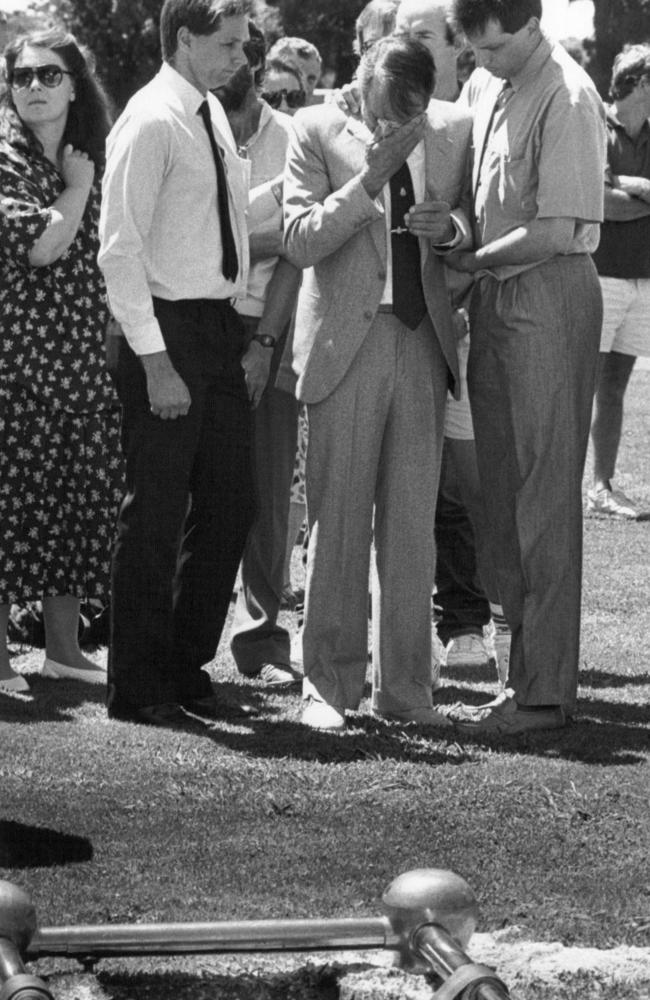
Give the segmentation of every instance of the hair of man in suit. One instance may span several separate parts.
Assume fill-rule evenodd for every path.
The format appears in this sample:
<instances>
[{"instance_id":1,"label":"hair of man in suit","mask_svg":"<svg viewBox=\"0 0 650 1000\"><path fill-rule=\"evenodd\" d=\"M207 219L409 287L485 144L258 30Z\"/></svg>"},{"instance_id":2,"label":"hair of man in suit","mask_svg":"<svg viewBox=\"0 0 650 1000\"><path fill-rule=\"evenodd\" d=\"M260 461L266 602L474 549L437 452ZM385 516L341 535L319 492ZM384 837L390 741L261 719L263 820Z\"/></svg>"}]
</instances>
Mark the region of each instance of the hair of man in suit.
<instances>
[{"instance_id":1,"label":"hair of man in suit","mask_svg":"<svg viewBox=\"0 0 650 1000\"><path fill-rule=\"evenodd\" d=\"M503 32L510 34L514 34L523 28L531 18L541 19L542 13L542 0L455 0L455 18L466 35L470 35L482 33L488 24L493 21L499 23Z\"/></svg>"},{"instance_id":2,"label":"hair of man in suit","mask_svg":"<svg viewBox=\"0 0 650 1000\"><path fill-rule=\"evenodd\" d=\"M612 100L619 101L624 99L631 94L642 79L650 79L650 44L644 43L633 45L627 45L617 55L614 60L610 88L610 96Z\"/></svg>"},{"instance_id":3,"label":"hair of man in suit","mask_svg":"<svg viewBox=\"0 0 650 1000\"><path fill-rule=\"evenodd\" d=\"M162 56L165 61L169 61L177 51L179 30L184 27L194 35L210 35L219 30L223 18L242 16L250 16L253 7L252 0L165 0L161 13L160 32Z\"/></svg>"},{"instance_id":4,"label":"hair of man in suit","mask_svg":"<svg viewBox=\"0 0 650 1000\"><path fill-rule=\"evenodd\" d=\"M397 10L401 0L370 0L359 14L355 23L355 38L353 44L354 51L359 55L363 55L366 50L366 46L374 44L380 38L388 35L393 31Z\"/></svg>"},{"instance_id":5,"label":"hair of man in suit","mask_svg":"<svg viewBox=\"0 0 650 1000\"><path fill-rule=\"evenodd\" d=\"M364 56L360 63L358 77L362 98L366 98L374 82L383 85L391 107L401 121L405 121L417 114L429 103L435 84L435 69L432 56L423 44L407 37L390 36L380 40Z\"/></svg>"}]
</instances>

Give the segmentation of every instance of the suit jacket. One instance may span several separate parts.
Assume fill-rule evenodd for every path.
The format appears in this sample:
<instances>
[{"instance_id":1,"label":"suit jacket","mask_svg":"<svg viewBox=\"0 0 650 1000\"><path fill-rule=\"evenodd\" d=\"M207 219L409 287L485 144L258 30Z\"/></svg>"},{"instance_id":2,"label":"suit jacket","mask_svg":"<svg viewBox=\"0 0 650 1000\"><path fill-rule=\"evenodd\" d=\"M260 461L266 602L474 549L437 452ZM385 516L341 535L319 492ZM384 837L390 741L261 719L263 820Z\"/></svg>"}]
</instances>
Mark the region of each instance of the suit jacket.
<instances>
[{"instance_id":1,"label":"suit jacket","mask_svg":"<svg viewBox=\"0 0 650 1000\"><path fill-rule=\"evenodd\" d=\"M294 117L295 134L289 145L285 178L285 244L287 257L299 267L306 269L299 296L294 341L294 368L298 376L297 395L304 402L315 403L327 397L343 378L375 318L385 287L387 252L384 213L368 195L359 180L369 135L364 125L330 105L306 109ZM449 202L461 222L464 246L471 245L470 228L463 206L469 204L467 161L471 132L471 113L452 104L433 99L428 108L425 135L425 186L428 196ZM426 240L420 239L423 288L429 314L455 385L459 383L455 334L443 259Z\"/></svg>"}]
</instances>

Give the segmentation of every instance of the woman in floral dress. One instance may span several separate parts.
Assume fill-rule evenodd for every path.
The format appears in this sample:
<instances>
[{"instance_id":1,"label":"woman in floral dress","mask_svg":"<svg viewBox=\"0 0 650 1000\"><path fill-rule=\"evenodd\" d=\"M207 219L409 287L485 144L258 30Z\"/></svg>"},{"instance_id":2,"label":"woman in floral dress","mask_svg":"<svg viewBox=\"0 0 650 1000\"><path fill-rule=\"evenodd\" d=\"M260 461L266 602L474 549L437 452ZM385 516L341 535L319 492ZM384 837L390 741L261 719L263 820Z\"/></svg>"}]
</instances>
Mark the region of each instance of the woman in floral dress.
<instances>
[{"instance_id":1,"label":"woman in floral dress","mask_svg":"<svg viewBox=\"0 0 650 1000\"><path fill-rule=\"evenodd\" d=\"M6 90L0 105L0 692L27 690L26 681L11 670L5 641L10 604L42 599L47 649L42 675L105 682L106 672L84 656L77 642L80 599L107 597L112 536L123 483L119 439L119 409L104 359L104 333L108 318L102 279L96 261L99 206L98 180L103 165L104 141L110 125L105 98L73 36L57 29L20 36L5 49Z\"/></svg>"}]
</instances>

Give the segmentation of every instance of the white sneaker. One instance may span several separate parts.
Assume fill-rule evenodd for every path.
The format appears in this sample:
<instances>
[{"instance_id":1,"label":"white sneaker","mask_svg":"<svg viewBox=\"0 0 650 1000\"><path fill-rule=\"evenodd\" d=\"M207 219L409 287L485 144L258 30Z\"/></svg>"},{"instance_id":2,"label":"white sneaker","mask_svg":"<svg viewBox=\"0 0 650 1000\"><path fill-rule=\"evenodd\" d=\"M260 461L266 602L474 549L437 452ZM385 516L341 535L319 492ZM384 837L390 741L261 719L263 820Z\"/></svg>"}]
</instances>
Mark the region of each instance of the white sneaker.
<instances>
[{"instance_id":1,"label":"white sneaker","mask_svg":"<svg viewBox=\"0 0 650 1000\"><path fill-rule=\"evenodd\" d=\"M320 730L343 730L346 726L345 716L334 707L323 701L320 701L310 696L306 698L301 720L302 724L310 728Z\"/></svg>"},{"instance_id":2,"label":"white sneaker","mask_svg":"<svg viewBox=\"0 0 650 1000\"><path fill-rule=\"evenodd\" d=\"M633 502L620 490L603 488L598 490L589 490L587 494L587 511L623 519L637 520L640 512Z\"/></svg>"},{"instance_id":3,"label":"white sneaker","mask_svg":"<svg viewBox=\"0 0 650 1000\"><path fill-rule=\"evenodd\" d=\"M492 665L496 667L496 652L494 646L494 637L489 631L486 637L485 629L490 629L486 625L482 635L474 634L465 634L452 638L446 646L446 666L475 666Z\"/></svg>"}]
</instances>

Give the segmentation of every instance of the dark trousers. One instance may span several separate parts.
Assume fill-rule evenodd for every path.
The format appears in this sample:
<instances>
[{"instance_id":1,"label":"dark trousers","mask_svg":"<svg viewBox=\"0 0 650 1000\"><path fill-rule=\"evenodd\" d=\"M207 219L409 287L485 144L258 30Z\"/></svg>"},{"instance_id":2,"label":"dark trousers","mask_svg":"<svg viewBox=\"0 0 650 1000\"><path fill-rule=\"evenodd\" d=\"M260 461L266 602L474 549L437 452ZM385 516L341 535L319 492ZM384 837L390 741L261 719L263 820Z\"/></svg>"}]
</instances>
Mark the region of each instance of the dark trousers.
<instances>
[{"instance_id":1,"label":"dark trousers","mask_svg":"<svg viewBox=\"0 0 650 1000\"><path fill-rule=\"evenodd\" d=\"M273 386L286 338L286 330L274 352L269 382L254 413L254 461L257 501L257 516L246 543L241 566L241 588L238 595L230 640L233 657L240 672L248 676L255 676L266 662L288 667L290 663L290 634L278 622L283 582L288 530L290 492L295 460L298 422L298 402L294 396ZM252 317L242 317L250 337L260 323Z\"/></svg>"},{"instance_id":2,"label":"dark trousers","mask_svg":"<svg viewBox=\"0 0 650 1000\"><path fill-rule=\"evenodd\" d=\"M582 477L588 439L602 320L602 298L596 270L589 255L559 256L502 282L483 276L474 288L470 317L472 332L468 376L480 476L487 512L497 584L506 619L512 630L509 682L519 703L526 705L562 705L569 715L575 710L579 657L582 550Z\"/></svg>"},{"instance_id":3,"label":"dark trousers","mask_svg":"<svg viewBox=\"0 0 650 1000\"><path fill-rule=\"evenodd\" d=\"M254 513L251 448L251 412L240 362L244 334L237 314L227 302L211 300L153 301L171 363L186 383L192 400L187 416L165 421L151 414L143 367L124 339L120 341L115 376L123 411L123 444L127 467L126 493L119 515L113 563L111 640L108 670L108 713L118 717L134 708L166 702L183 702L212 692L209 676L200 668L215 657L246 538Z\"/></svg>"},{"instance_id":4,"label":"dark trousers","mask_svg":"<svg viewBox=\"0 0 650 1000\"><path fill-rule=\"evenodd\" d=\"M483 627L489 623L491 614L489 601L479 574L476 534L472 518L471 500L463 489L463 483L456 464L453 448L455 442L445 439L442 456L440 487L437 502L435 519L436 561L436 590L435 603L441 608L441 617L437 624L437 633L445 647L452 638L468 634L482 635ZM462 441L463 446L474 443Z\"/></svg>"}]
</instances>

